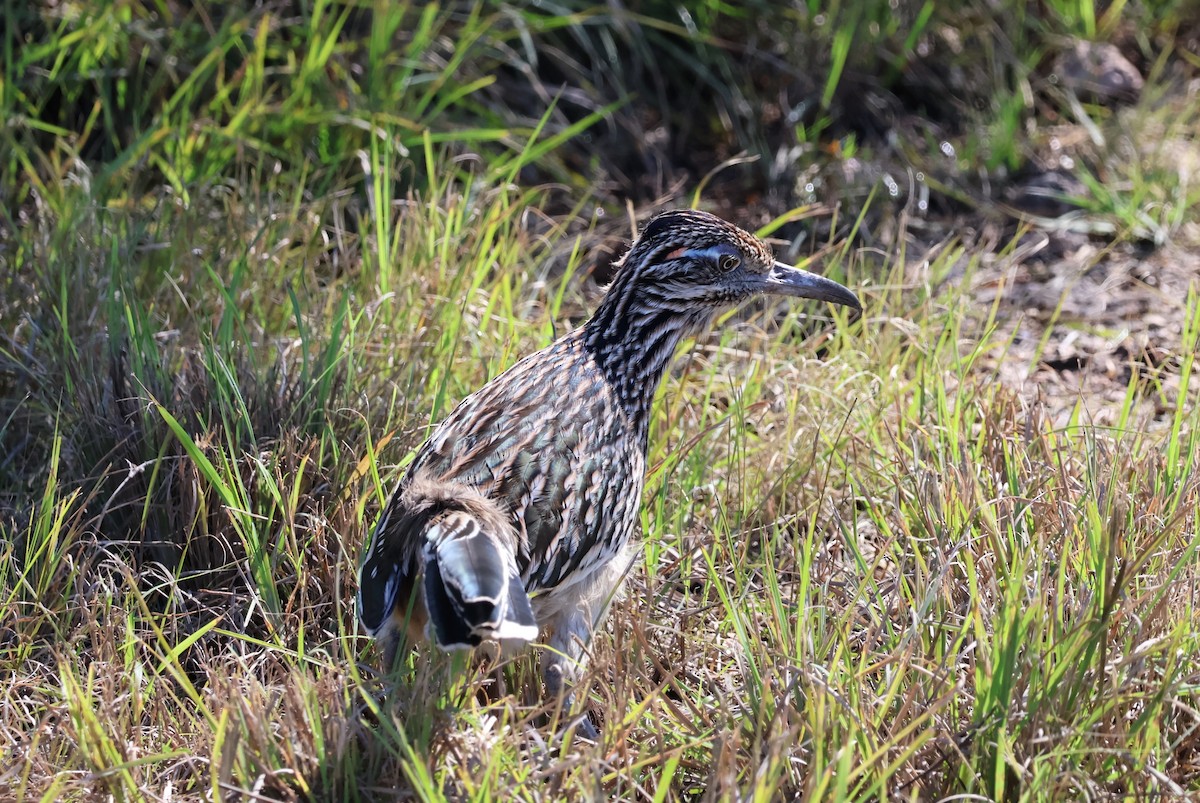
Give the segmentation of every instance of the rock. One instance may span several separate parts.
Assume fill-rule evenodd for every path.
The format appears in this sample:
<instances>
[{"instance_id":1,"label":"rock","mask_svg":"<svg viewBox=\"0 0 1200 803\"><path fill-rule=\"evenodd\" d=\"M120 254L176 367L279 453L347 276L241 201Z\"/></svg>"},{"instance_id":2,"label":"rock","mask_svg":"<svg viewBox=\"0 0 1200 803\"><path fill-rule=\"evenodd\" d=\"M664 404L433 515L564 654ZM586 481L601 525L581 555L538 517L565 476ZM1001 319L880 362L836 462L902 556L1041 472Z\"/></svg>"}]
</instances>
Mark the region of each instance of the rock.
<instances>
[{"instance_id":1,"label":"rock","mask_svg":"<svg viewBox=\"0 0 1200 803\"><path fill-rule=\"evenodd\" d=\"M1081 99L1101 103L1134 103L1138 98L1144 83L1143 77L1134 65L1112 44L1078 40L1071 49L1060 55L1055 64L1054 72L1062 86L1075 92Z\"/></svg>"},{"instance_id":2,"label":"rock","mask_svg":"<svg viewBox=\"0 0 1200 803\"><path fill-rule=\"evenodd\" d=\"M1025 213L1047 218L1056 218L1080 208L1080 199L1086 198L1089 194L1086 186L1075 176L1063 169L1055 169L1030 173L1018 178L1006 193L1006 200L1014 207Z\"/></svg>"}]
</instances>

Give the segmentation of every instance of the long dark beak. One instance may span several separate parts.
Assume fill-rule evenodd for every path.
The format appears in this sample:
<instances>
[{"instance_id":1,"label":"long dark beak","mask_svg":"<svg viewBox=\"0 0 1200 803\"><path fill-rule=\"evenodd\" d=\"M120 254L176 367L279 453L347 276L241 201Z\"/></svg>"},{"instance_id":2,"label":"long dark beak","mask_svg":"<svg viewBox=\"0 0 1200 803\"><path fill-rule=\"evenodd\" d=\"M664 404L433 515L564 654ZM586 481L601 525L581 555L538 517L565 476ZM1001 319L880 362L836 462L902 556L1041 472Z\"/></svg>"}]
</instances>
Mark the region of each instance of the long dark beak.
<instances>
[{"instance_id":1,"label":"long dark beak","mask_svg":"<svg viewBox=\"0 0 1200 803\"><path fill-rule=\"evenodd\" d=\"M764 281L764 292L821 300L845 306L857 311L862 311L862 304L853 292L835 281L777 261Z\"/></svg>"}]
</instances>

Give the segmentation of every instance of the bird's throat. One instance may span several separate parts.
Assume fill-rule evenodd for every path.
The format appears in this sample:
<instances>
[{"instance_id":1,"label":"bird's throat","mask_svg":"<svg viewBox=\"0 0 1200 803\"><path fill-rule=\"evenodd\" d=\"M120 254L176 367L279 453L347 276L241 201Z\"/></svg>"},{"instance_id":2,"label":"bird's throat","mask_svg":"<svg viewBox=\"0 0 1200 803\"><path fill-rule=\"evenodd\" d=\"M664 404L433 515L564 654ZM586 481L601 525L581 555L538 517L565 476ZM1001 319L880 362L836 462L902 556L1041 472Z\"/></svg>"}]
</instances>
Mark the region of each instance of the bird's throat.
<instances>
[{"instance_id":1,"label":"bird's throat","mask_svg":"<svg viewBox=\"0 0 1200 803\"><path fill-rule=\"evenodd\" d=\"M590 352L597 366L603 373L626 412L644 436L654 395L681 341L702 331L711 320L712 311L705 308L679 308L667 299L654 299L659 303L648 303L644 295L634 303L623 303L610 292L594 316L583 328L584 348Z\"/></svg>"}]
</instances>

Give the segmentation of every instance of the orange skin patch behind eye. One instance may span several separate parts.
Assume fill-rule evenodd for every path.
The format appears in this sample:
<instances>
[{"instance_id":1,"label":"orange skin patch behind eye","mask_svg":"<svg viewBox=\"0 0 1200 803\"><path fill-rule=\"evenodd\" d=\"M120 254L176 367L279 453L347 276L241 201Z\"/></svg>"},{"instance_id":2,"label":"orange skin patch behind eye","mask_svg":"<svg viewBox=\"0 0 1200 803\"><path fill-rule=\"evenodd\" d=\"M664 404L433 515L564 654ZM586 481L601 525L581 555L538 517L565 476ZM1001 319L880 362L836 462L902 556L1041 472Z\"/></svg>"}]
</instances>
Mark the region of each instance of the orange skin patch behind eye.
<instances>
[{"instance_id":1,"label":"orange skin patch behind eye","mask_svg":"<svg viewBox=\"0 0 1200 803\"><path fill-rule=\"evenodd\" d=\"M672 260L678 258L684 254L688 249L684 247L673 250L665 255L664 260Z\"/></svg>"}]
</instances>

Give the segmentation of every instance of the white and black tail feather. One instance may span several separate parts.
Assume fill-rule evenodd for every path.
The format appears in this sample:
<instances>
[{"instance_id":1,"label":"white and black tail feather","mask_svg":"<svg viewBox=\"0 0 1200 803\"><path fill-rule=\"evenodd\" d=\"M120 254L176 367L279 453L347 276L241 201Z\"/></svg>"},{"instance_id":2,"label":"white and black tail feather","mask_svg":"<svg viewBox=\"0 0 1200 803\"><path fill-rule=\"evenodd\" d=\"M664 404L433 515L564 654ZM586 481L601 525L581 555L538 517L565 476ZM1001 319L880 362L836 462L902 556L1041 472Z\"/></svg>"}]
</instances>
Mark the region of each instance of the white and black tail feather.
<instances>
[{"instance_id":1,"label":"white and black tail feather","mask_svg":"<svg viewBox=\"0 0 1200 803\"><path fill-rule=\"evenodd\" d=\"M399 590L411 570L410 563L387 537L391 510L385 509L374 530L366 556L359 569L356 600L359 620L366 631L374 637L380 637L388 626L393 609L398 603Z\"/></svg>"},{"instance_id":2,"label":"white and black tail feather","mask_svg":"<svg viewBox=\"0 0 1200 803\"><path fill-rule=\"evenodd\" d=\"M475 517L464 511L452 511L440 516L427 526L423 550L425 599L431 634L443 649L471 648L486 640L508 642L533 642L538 636L538 627L511 548L493 534L484 529Z\"/></svg>"}]
</instances>

